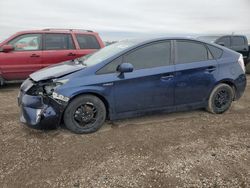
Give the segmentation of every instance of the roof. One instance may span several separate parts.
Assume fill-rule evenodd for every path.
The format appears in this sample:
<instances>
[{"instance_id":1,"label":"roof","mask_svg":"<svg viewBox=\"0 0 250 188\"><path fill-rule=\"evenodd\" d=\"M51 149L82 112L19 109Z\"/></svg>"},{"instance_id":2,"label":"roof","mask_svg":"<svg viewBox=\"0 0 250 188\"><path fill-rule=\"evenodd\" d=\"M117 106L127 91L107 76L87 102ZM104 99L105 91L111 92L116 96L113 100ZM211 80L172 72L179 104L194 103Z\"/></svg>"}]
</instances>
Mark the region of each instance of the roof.
<instances>
[{"instance_id":1,"label":"roof","mask_svg":"<svg viewBox=\"0 0 250 188\"><path fill-rule=\"evenodd\" d=\"M133 41L138 44L142 43L146 43L159 41L164 40L188 40L201 42L205 43L203 42L205 41L197 39L190 37L178 37L180 36L175 37L171 36L172 37L150 37L144 38L130 39L126 39L129 41Z\"/></svg>"},{"instance_id":2,"label":"roof","mask_svg":"<svg viewBox=\"0 0 250 188\"><path fill-rule=\"evenodd\" d=\"M21 31L16 34L29 33L73 33L71 32L76 33L97 33L91 30L79 29L65 29L49 28L45 28L47 29L35 30L31 30Z\"/></svg>"}]
</instances>

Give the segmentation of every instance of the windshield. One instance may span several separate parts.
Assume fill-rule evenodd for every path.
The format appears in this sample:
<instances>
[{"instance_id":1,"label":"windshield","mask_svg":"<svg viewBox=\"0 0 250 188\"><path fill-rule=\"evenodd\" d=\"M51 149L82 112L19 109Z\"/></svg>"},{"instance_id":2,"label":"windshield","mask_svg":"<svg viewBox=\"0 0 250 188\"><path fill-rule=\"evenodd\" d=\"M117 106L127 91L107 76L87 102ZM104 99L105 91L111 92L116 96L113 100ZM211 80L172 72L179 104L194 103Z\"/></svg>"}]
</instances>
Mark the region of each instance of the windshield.
<instances>
[{"instance_id":1,"label":"windshield","mask_svg":"<svg viewBox=\"0 0 250 188\"><path fill-rule=\"evenodd\" d=\"M127 41L123 41L107 46L92 54L79 58L79 61L82 61L84 65L89 66L95 65L111 57L117 53L118 53L138 43L138 41L126 40Z\"/></svg>"},{"instance_id":2,"label":"windshield","mask_svg":"<svg viewBox=\"0 0 250 188\"><path fill-rule=\"evenodd\" d=\"M220 37L218 36L199 36L201 37L197 37L197 39L202 40L206 42L214 43L215 41L216 40Z\"/></svg>"}]
</instances>

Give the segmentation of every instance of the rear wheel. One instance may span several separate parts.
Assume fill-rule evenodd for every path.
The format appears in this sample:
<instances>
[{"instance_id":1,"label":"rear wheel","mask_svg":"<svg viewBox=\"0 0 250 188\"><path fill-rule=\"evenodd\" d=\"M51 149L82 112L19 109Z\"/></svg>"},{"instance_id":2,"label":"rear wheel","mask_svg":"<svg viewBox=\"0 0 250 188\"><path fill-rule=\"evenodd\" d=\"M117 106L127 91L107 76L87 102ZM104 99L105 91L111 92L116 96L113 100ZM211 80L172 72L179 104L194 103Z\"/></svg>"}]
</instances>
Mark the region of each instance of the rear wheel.
<instances>
[{"instance_id":1,"label":"rear wheel","mask_svg":"<svg viewBox=\"0 0 250 188\"><path fill-rule=\"evenodd\" d=\"M232 103L234 96L234 91L232 87L226 84L218 84L213 90L210 95L208 102L207 110L212 113L216 114L220 114L223 113L229 109Z\"/></svg>"},{"instance_id":2,"label":"rear wheel","mask_svg":"<svg viewBox=\"0 0 250 188\"><path fill-rule=\"evenodd\" d=\"M91 133L97 131L104 123L106 116L106 110L105 106L101 100L97 97L92 95L83 95L76 98L71 102L70 103L66 109L64 115L64 122L66 127L70 130L75 133L81 134L86 133Z\"/></svg>"}]
</instances>

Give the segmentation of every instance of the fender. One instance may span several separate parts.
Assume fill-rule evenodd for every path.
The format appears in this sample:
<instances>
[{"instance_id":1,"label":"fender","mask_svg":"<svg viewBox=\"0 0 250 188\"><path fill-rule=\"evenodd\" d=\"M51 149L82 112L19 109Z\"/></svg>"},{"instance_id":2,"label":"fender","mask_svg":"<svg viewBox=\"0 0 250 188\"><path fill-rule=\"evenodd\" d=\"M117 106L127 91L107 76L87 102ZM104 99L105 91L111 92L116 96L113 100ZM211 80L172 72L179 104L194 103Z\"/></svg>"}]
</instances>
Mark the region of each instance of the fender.
<instances>
[{"instance_id":1,"label":"fender","mask_svg":"<svg viewBox=\"0 0 250 188\"><path fill-rule=\"evenodd\" d=\"M206 99L208 99L211 93L216 86L222 83L227 84L232 87L234 88L234 93L235 91L234 96L235 94L234 99L236 96L237 92L237 88L234 80L232 79L223 79L215 83L213 87L209 92L208 98Z\"/></svg>"},{"instance_id":2,"label":"fender","mask_svg":"<svg viewBox=\"0 0 250 188\"><path fill-rule=\"evenodd\" d=\"M113 115L112 114L114 113L114 109L112 108L113 104L113 92L111 92L111 88L107 88L100 86L84 86L78 89L72 92L72 90L70 91L71 93L68 92L69 90L66 92L62 91L63 90L55 91L61 94L69 97L70 99L68 103L69 104L72 100L78 96L85 94L91 94L96 96L101 99L105 106L107 110L108 117ZM65 108L66 109L67 105Z\"/></svg>"},{"instance_id":3,"label":"fender","mask_svg":"<svg viewBox=\"0 0 250 188\"><path fill-rule=\"evenodd\" d=\"M234 86L236 89L235 82L233 79L225 78L227 79L223 79L217 82L216 82L214 87L219 84L222 83L229 84L227 85Z\"/></svg>"}]
</instances>

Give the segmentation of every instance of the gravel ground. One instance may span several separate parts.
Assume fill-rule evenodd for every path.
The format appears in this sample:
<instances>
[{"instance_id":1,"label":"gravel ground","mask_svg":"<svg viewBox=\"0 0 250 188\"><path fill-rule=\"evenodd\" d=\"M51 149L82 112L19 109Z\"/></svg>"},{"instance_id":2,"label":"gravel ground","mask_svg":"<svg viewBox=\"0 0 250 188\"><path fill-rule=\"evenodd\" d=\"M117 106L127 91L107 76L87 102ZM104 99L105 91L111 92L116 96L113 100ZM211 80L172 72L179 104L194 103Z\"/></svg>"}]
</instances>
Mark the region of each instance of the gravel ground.
<instances>
[{"instance_id":1,"label":"gravel ground","mask_svg":"<svg viewBox=\"0 0 250 188\"><path fill-rule=\"evenodd\" d=\"M110 187L250 187L250 86L249 83L245 94L239 101L235 102L230 110L222 115L214 115L201 110L160 115L148 116L106 123L104 127L96 133L87 135L76 135L63 128L47 131L38 131L27 128L19 124L19 111L16 101L19 85L10 85L0 89L0 187Z\"/></svg>"}]
</instances>

